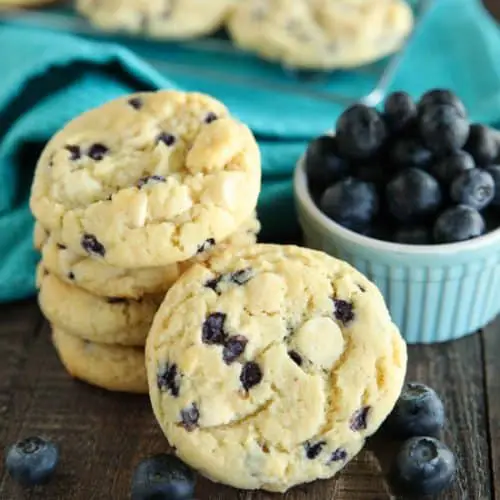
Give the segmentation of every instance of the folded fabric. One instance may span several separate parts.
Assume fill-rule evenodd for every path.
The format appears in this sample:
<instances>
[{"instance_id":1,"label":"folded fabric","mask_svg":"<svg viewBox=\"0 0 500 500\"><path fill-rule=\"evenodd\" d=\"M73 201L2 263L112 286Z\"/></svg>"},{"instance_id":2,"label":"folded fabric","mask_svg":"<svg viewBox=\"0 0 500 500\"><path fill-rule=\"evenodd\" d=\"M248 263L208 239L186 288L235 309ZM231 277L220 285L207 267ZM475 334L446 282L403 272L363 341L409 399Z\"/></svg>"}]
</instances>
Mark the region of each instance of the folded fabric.
<instances>
[{"instance_id":1,"label":"folded fabric","mask_svg":"<svg viewBox=\"0 0 500 500\"><path fill-rule=\"evenodd\" d=\"M310 97L293 95L259 87L253 89L239 84L237 78L217 81L197 75L152 68L131 51L117 45L87 40L31 27L19 22L0 22L0 44L3 48L0 87L0 244L0 302L27 297L34 293L34 270L38 257L31 244L33 221L28 208L29 189L36 159L47 139L69 120L84 111L124 93L159 88L176 88L206 92L224 101L232 112L252 128L261 146L263 161L263 189L259 204L259 215L263 223L263 239L281 241L294 239L299 232L293 206L291 176L295 163L311 138L332 127L342 107ZM489 123L500 121L500 61L494 55L500 47L500 32L478 0L438 0L428 13L424 22L419 28L401 62L391 87L405 90L416 97L429 88L442 87L454 89L464 100L473 119ZM182 64L206 69L212 64L206 53L193 51L182 53ZM269 72L269 66L259 65L249 56L247 66L237 67L237 73L246 72L258 77L260 71ZM356 88L358 81L345 75L345 87ZM172 50L171 58L180 57L180 53ZM273 77L278 81L280 70L276 69ZM236 68L227 68L228 76Z\"/></svg>"}]
</instances>

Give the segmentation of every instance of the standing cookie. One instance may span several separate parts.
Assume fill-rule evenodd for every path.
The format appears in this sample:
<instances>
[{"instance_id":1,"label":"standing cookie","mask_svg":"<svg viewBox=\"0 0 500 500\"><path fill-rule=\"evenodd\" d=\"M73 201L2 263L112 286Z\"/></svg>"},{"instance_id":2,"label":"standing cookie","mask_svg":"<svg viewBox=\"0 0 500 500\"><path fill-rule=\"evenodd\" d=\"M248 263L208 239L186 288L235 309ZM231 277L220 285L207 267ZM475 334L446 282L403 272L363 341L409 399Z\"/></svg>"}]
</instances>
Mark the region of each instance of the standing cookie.
<instances>
[{"instance_id":1,"label":"standing cookie","mask_svg":"<svg viewBox=\"0 0 500 500\"><path fill-rule=\"evenodd\" d=\"M84 114L73 120L51 139L41 156L36 169L30 203L33 214L49 232L58 232L61 243L80 255L88 255L114 266L128 268L163 266L188 259L223 241L250 217L256 206L261 180L260 155L255 139L247 127L233 119L221 103L205 95L172 91L161 91L133 95L117 99Z\"/></svg>"},{"instance_id":2,"label":"standing cookie","mask_svg":"<svg viewBox=\"0 0 500 500\"><path fill-rule=\"evenodd\" d=\"M155 414L166 436L180 458L210 478L239 488L284 491L296 484L331 477L359 452L368 436L374 433L389 413L398 398L406 371L406 348L377 288L348 264L316 251L288 246L256 245L233 253L220 254L188 270L169 291L155 318L146 345L146 360L151 400Z\"/></svg>"},{"instance_id":3,"label":"standing cookie","mask_svg":"<svg viewBox=\"0 0 500 500\"><path fill-rule=\"evenodd\" d=\"M110 0L77 0L77 9L97 27L107 31L122 31L134 33L140 33L157 39L184 39L197 37L209 34L220 28L232 7L236 4L237 0Z\"/></svg>"},{"instance_id":4,"label":"standing cookie","mask_svg":"<svg viewBox=\"0 0 500 500\"><path fill-rule=\"evenodd\" d=\"M228 27L232 38L241 48L257 53L266 59L280 62L287 66L305 69L328 69L354 67L379 59L397 50L410 32L413 24L413 16L409 5L403 0L248 0L238 4L229 18Z\"/></svg>"}]
</instances>

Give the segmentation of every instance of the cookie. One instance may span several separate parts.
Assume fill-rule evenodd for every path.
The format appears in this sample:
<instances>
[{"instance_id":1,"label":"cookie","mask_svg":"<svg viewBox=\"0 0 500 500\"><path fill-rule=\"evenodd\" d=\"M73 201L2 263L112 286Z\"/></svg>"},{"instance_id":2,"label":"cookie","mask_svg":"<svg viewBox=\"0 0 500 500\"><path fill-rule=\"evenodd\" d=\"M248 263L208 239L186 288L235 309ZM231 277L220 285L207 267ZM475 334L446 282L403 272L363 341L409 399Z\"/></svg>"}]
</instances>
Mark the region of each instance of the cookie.
<instances>
[{"instance_id":1,"label":"cookie","mask_svg":"<svg viewBox=\"0 0 500 500\"><path fill-rule=\"evenodd\" d=\"M121 31L136 34L141 34L154 38L167 40L172 39L177 40L194 38L210 34L216 31L221 27L232 7L236 4L238 0L213 0L209 2L205 0L184 0L180 2L173 0L76 0L77 10L99 29L107 31Z\"/></svg>"},{"instance_id":2,"label":"cookie","mask_svg":"<svg viewBox=\"0 0 500 500\"><path fill-rule=\"evenodd\" d=\"M53 342L62 363L71 375L88 383L112 391L138 393L142 394L147 393L147 381L144 360L144 352L142 348L118 346L112 346L86 341L72 335L57 327L53 327L52 334Z\"/></svg>"},{"instance_id":3,"label":"cookie","mask_svg":"<svg viewBox=\"0 0 500 500\"><path fill-rule=\"evenodd\" d=\"M96 295L137 299L149 294L164 294L181 274L186 269L195 261L204 259L215 247L187 261L166 266L131 269L118 268L87 256L82 256L73 252L64 245L58 242L56 237L47 238L45 231L38 222L35 229L35 246L42 249L43 262L46 269L60 279L71 285L75 285L87 291ZM235 232L216 248L222 250L230 245L237 246L247 246L255 243L261 226L255 215L247 221Z\"/></svg>"},{"instance_id":4,"label":"cookie","mask_svg":"<svg viewBox=\"0 0 500 500\"><path fill-rule=\"evenodd\" d=\"M283 492L296 484L333 476L361 449L366 438L375 432L391 410L399 395L406 371L406 346L390 317L382 296L374 285L348 264L316 251L290 246L256 245L235 252L215 256L187 271L169 291L154 320L146 345L146 362L151 400L155 415L170 443L183 460L213 480L240 488Z\"/></svg>"},{"instance_id":5,"label":"cookie","mask_svg":"<svg viewBox=\"0 0 500 500\"><path fill-rule=\"evenodd\" d=\"M56 3L60 0L0 0L0 10L7 8L14 8L35 7L39 7Z\"/></svg>"},{"instance_id":6,"label":"cookie","mask_svg":"<svg viewBox=\"0 0 500 500\"><path fill-rule=\"evenodd\" d=\"M45 230L41 224L37 222L35 222L33 233L33 243L35 250L41 251L43 247L48 241L50 236L49 232Z\"/></svg>"},{"instance_id":7,"label":"cookie","mask_svg":"<svg viewBox=\"0 0 500 500\"><path fill-rule=\"evenodd\" d=\"M38 299L40 307L44 315L51 323L67 332L86 340L106 344L117 344L125 346L143 346L154 316L161 301L161 297L155 296L147 296L140 300L130 300L114 297L100 297L89 293L75 286L69 285L44 270L38 273L38 280L39 292Z\"/></svg>"},{"instance_id":8,"label":"cookie","mask_svg":"<svg viewBox=\"0 0 500 500\"><path fill-rule=\"evenodd\" d=\"M330 69L355 67L377 60L399 49L413 27L413 16L410 6L403 0L248 0L237 4L228 21L228 28L233 41L243 49L254 52L271 61L278 61L287 66L302 69Z\"/></svg>"},{"instance_id":9,"label":"cookie","mask_svg":"<svg viewBox=\"0 0 500 500\"><path fill-rule=\"evenodd\" d=\"M119 98L74 119L49 141L40 158L35 172L30 203L33 214L48 231L60 233L61 242L77 254L94 257L112 266L127 268L163 266L188 259L225 239L250 217L256 206L261 180L260 153L252 133L246 126L234 120L222 104L203 94L170 91L140 93Z\"/></svg>"}]
</instances>

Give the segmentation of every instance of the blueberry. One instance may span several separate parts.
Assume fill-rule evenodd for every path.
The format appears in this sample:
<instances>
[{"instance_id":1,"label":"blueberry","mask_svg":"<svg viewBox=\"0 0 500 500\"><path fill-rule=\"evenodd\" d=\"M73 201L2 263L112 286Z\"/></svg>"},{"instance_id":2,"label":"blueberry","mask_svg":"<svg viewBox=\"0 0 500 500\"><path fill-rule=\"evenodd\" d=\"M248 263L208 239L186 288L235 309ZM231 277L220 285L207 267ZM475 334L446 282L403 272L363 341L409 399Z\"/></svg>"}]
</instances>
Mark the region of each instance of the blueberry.
<instances>
[{"instance_id":1,"label":"blueberry","mask_svg":"<svg viewBox=\"0 0 500 500\"><path fill-rule=\"evenodd\" d=\"M192 500L195 487L196 479L193 471L176 457L171 455L163 454L158 454L142 461L137 467L133 475L132 482L132 491L131 496L132 500L148 500L152 499L179 500Z\"/></svg>"},{"instance_id":2,"label":"blueberry","mask_svg":"<svg viewBox=\"0 0 500 500\"><path fill-rule=\"evenodd\" d=\"M394 92L387 97L384 104L384 117L389 129L393 132L398 132L404 130L411 122L415 117L417 113L416 105L408 94L404 92Z\"/></svg>"},{"instance_id":3,"label":"blueberry","mask_svg":"<svg viewBox=\"0 0 500 500\"><path fill-rule=\"evenodd\" d=\"M432 160L432 153L417 140L413 138L403 138L396 141L391 148L389 152L391 163L400 168L412 167L421 168L426 168Z\"/></svg>"},{"instance_id":4,"label":"blueberry","mask_svg":"<svg viewBox=\"0 0 500 500\"><path fill-rule=\"evenodd\" d=\"M87 153L88 156L92 159L96 161L101 161L109 151L108 147L100 143L96 143L91 145Z\"/></svg>"},{"instance_id":5,"label":"blueberry","mask_svg":"<svg viewBox=\"0 0 500 500\"><path fill-rule=\"evenodd\" d=\"M398 243L404 244L419 245L426 245L431 243L431 236L428 229L425 227L404 227L397 230L394 236L394 241Z\"/></svg>"},{"instance_id":6,"label":"blueberry","mask_svg":"<svg viewBox=\"0 0 500 500\"><path fill-rule=\"evenodd\" d=\"M418 104L418 112L421 113L428 108L443 105L449 105L455 108L460 116L463 118L467 117L466 109L463 103L454 93L449 90L441 89L433 89L424 94L421 98Z\"/></svg>"},{"instance_id":7,"label":"blueberry","mask_svg":"<svg viewBox=\"0 0 500 500\"><path fill-rule=\"evenodd\" d=\"M492 165L485 170L490 174L494 181L495 186L495 190L493 198L491 202L491 206L500 207L500 165Z\"/></svg>"},{"instance_id":8,"label":"blueberry","mask_svg":"<svg viewBox=\"0 0 500 500\"><path fill-rule=\"evenodd\" d=\"M469 122L457 111L456 107L449 105L427 106L419 116L419 132L425 146L435 154L443 156L463 147L469 134Z\"/></svg>"},{"instance_id":9,"label":"blueberry","mask_svg":"<svg viewBox=\"0 0 500 500\"><path fill-rule=\"evenodd\" d=\"M468 240L484 234L485 230L485 221L478 211L468 206L462 205L457 205L446 210L439 216L435 222L433 230L434 241L437 243L450 243Z\"/></svg>"},{"instance_id":10,"label":"blueberry","mask_svg":"<svg viewBox=\"0 0 500 500\"><path fill-rule=\"evenodd\" d=\"M348 165L340 156L338 152L337 141L335 137L325 136L321 136L310 143L307 150L305 158L305 166L308 179L311 187L324 189L335 182L344 177L348 170Z\"/></svg>"},{"instance_id":11,"label":"blueberry","mask_svg":"<svg viewBox=\"0 0 500 500\"><path fill-rule=\"evenodd\" d=\"M360 163L353 168L353 172L355 177L360 180L365 182L372 183L379 185L386 185L388 175L390 175L391 171L379 162L375 160L373 161L368 161Z\"/></svg>"},{"instance_id":12,"label":"blueberry","mask_svg":"<svg viewBox=\"0 0 500 500\"><path fill-rule=\"evenodd\" d=\"M392 412L386 420L385 427L390 434L396 437L404 439L417 436L438 436L444 425L445 417L445 413L443 403L435 391L423 384L417 383L407 383L403 389L399 398Z\"/></svg>"},{"instance_id":13,"label":"blueberry","mask_svg":"<svg viewBox=\"0 0 500 500\"><path fill-rule=\"evenodd\" d=\"M397 455L389 476L394 493L410 497L436 494L450 486L455 476L456 470L456 457L449 448L438 440L431 437L416 437L410 439L403 444Z\"/></svg>"},{"instance_id":14,"label":"blueberry","mask_svg":"<svg viewBox=\"0 0 500 500\"><path fill-rule=\"evenodd\" d=\"M414 168L410 168L404 170L391 180L386 187L386 199L389 211L395 218L403 222L408 222L417 221L435 213L438 209L441 203L442 197L440 187L437 181L430 175L422 170Z\"/></svg>"},{"instance_id":15,"label":"blueberry","mask_svg":"<svg viewBox=\"0 0 500 500\"><path fill-rule=\"evenodd\" d=\"M485 126L480 124L472 124L469 132L469 136L464 148L468 152L472 155L475 161L478 166L486 166L492 164L496 159L499 153L499 142L492 130Z\"/></svg>"},{"instance_id":16,"label":"blueberry","mask_svg":"<svg viewBox=\"0 0 500 500\"><path fill-rule=\"evenodd\" d=\"M348 159L359 160L366 159L376 155L383 145L387 136L387 131L385 123L381 116L376 109L361 104L357 104L352 106L342 113L337 122L336 132L339 150L342 156Z\"/></svg>"},{"instance_id":17,"label":"blueberry","mask_svg":"<svg viewBox=\"0 0 500 500\"><path fill-rule=\"evenodd\" d=\"M460 174L468 170L472 170L475 166L474 160L471 155L463 151L456 151L434 164L431 170L433 174L437 179L446 184L450 183Z\"/></svg>"},{"instance_id":18,"label":"blueberry","mask_svg":"<svg viewBox=\"0 0 500 500\"><path fill-rule=\"evenodd\" d=\"M462 173L451 183L450 194L451 199L457 203L469 206L477 210L481 210L487 206L492 200L495 194L495 184L492 176L487 171L480 169L472 169Z\"/></svg>"},{"instance_id":19,"label":"blueberry","mask_svg":"<svg viewBox=\"0 0 500 500\"><path fill-rule=\"evenodd\" d=\"M259 384L262 380L263 376L262 371L260 367L257 363L253 362L246 362L242 367L240 375L240 381L243 387L247 392L253 387Z\"/></svg>"},{"instance_id":20,"label":"blueberry","mask_svg":"<svg viewBox=\"0 0 500 500\"><path fill-rule=\"evenodd\" d=\"M320 207L326 215L341 225L353 230L358 230L369 224L378 211L379 203L377 192L373 184L367 183L350 177L335 184L325 191L320 201Z\"/></svg>"},{"instance_id":21,"label":"blueberry","mask_svg":"<svg viewBox=\"0 0 500 500\"><path fill-rule=\"evenodd\" d=\"M50 479L54 472L59 459L59 452L57 447L54 443L38 437L30 437L16 443L8 449L5 459L5 465L6 469L12 478L24 486L32 486L45 483Z\"/></svg>"},{"instance_id":22,"label":"blueberry","mask_svg":"<svg viewBox=\"0 0 500 500\"><path fill-rule=\"evenodd\" d=\"M213 112L208 112L204 120L205 123L209 124L218 119L218 116Z\"/></svg>"}]
</instances>

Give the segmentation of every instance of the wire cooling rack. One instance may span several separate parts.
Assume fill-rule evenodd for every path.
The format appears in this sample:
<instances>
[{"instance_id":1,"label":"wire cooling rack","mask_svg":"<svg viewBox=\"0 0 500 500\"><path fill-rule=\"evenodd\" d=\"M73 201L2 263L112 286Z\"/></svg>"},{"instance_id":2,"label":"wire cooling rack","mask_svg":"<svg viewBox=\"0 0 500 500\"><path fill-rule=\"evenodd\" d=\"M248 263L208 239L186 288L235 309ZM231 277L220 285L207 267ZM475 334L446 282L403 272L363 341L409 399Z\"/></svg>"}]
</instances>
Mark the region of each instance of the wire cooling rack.
<instances>
[{"instance_id":1,"label":"wire cooling rack","mask_svg":"<svg viewBox=\"0 0 500 500\"><path fill-rule=\"evenodd\" d=\"M328 102L334 102L345 106L358 101L374 106L383 99L397 69L408 44L420 25L433 0L407 0L415 14L414 30L398 52L375 63L350 70L340 70L328 72L311 72L295 71L261 60L252 54L242 51L233 45L225 33L221 32L209 37L191 41L173 42L146 40L137 36L109 34L97 30L75 12L69 3L64 6L37 10L9 10L0 12L0 19L7 19L12 22L34 26L40 29L72 33L86 37L111 41L124 45L136 53L159 71L167 75L198 76L202 78L246 88L251 92L257 89L298 95ZM194 53L206 53L207 57L196 58L196 64L192 63ZM234 71L229 72L227 68L238 68Z\"/></svg>"}]
</instances>

